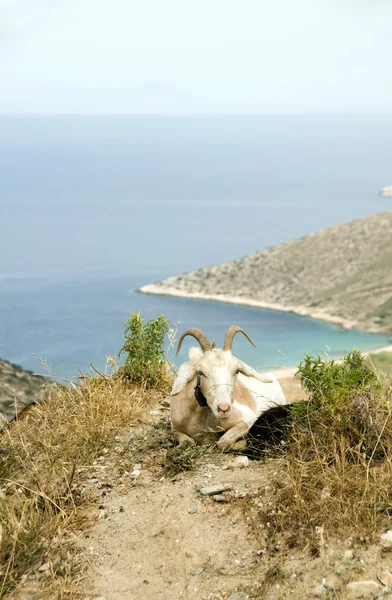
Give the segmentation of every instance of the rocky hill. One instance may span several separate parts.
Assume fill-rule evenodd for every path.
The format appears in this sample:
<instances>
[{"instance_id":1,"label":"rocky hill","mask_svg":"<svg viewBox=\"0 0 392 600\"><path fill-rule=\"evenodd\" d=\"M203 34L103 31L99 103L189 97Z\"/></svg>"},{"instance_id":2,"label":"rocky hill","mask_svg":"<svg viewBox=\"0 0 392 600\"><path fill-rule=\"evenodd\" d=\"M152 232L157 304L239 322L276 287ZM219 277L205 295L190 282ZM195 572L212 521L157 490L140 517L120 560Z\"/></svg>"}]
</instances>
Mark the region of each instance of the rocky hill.
<instances>
[{"instance_id":1,"label":"rocky hill","mask_svg":"<svg viewBox=\"0 0 392 600\"><path fill-rule=\"evenodd\" d=\"M293 241L260 251L227 263L205 267L193 272L169 278L151 285L145 286L138 291L146 293L210 299L282 310L338 323L345 327L358 327L369 331L392 332L392 211L373 215L320 231Z\"/></svg>"},{"instance_id":2,"label":"rocky hill","mask_svg":"<svg viewBox=\"0 0 392 600\"><path fill-rule=\"evenodd\" d=\"M21 367L4 360L0 360L0 427L5 422L10 420L26 406L43 398L44 391L43 387L45 382L44 378L33 374L31 371L26 371Z\"/></svg>"}]
</instances>

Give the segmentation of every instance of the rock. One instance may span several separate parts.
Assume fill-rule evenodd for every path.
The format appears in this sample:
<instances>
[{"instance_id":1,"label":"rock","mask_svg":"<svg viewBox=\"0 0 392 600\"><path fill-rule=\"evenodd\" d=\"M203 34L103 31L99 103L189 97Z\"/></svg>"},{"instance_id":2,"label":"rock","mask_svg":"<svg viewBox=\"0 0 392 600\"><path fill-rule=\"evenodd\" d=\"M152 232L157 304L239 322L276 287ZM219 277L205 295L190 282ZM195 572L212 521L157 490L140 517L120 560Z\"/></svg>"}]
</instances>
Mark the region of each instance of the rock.
<instances>
[{"instance_id":1,"label":"rock","mask_svg":"<svg viewBox=\"0 0 392 600\"><path fill-rule=\"evenodd\" d=\"M199 511L198 510L196 507L192 507L188 509L188 513L191 514L195 514Z\"/></svg>"},{"instance_id":2,"label":"rock","mask_svg":"<svg viewBox=\"0 0 392 600\"><path fill-rule=\"evenodd\" d=\"M203 477L211 479L209 478L212 478L212 474L209 472L205 472L204 474L203 472Z\"/></svg>"},{"instance_id":3,"label":"rock","mask_svg":"<svg viewBox=\"0 0 392 600\"><path fill-rule=\"evenodd\" d=\"M140 476L141 472L139 469L134 469L130 474L130 478L132 479L136 479Z\"/></svg>"},{"instance_id":4,"label":"rock","mask_svg":"<svg viewBox=\"0 0 392 600\"><path fill-rule=\"evenodd\" d=\"M383 548L392 548L392 530L389 530L380 536L380 543Z\"/></svg>"},{"instance_id":5,"label":"rock","mask_svg":"<svg viewBox=\"0 0 392 600\"><path fill-rule=\"evenodd\" d=\"M249 597L246 593L240 592L235 592L229 596L228 600L247 600Z\"/></svg>"},{"instance_id":6,"label":"rock","mask_svg":"<svg viewBox=\"0 0 392 600\"><path fill-rule=\"evenodd\" d=\"M228 497L222 494L223 495L213 495L212 498L215 502L224 503L228 501Z\"/></svg>"},{"instance_id":7,"label":"rock","mask_svg":"<svg viewBox=\"0 0 392 600\"><path fill-rule=\"evenodd\" d=\"M157 410L153 410L148 413L152 416L157 416L161 413Z\"/></svg>"},{"instance_id":8,"label":"rock","mask_svg":"<svg viewBox=\"0 0 392 600\"><path fill-rule=\"evenodd\" d=\"M353 599L362 598L370 598L380 591L381 587L375 581L369 580L352 582L345 587L350 598L355 598Z\"/></svg>"},{"instance_id":9,"label":"rock","mask_svg":"<svg viewBox=\"0 0 392 600\"><path fill-rule=\"evenodd\" d=\"M34 600L34 596L31 594L27 594L24 598L24 600Z\"/></svg>"},{"instance_id":10,"label":"rock","mask_svg":"<svg viewBox=\"0 0 392 600\"><path fill-rule=\"evenodd\" d=\"M327 589L324 585L324 584L319 585L321 586L316 587L313 591L313 596L317 597L321 597L326 593Z\"/></svg>"},{"instance_id":11,"label":"rock","mask_svg":"<svg viewBox=\"0 0 392 600\"><path fill-rule=\"evenodd\" d=\"M387 569L385 569L381 576L378 577L378 578L382 584L389 587L390 588L392 588L392 573Z\"/></svg>"},{"instance_id":12,"label":"rock","mask_svg":"<svg viewBox=\"0 0 392 600\"><path fill-rule=\"evenodd\" d=\"M194 576L198 576L202 574L204 570L204 568L200 567L191 571L190 574Z\"/></svg>"},{"instance_id":13,"label":"rock","mask_svg":"<svg viewBox=\"0 0 392 600\"><path fill-rule=\"evenodd\" d=\"M114 450L116 453L121 455L124 454L125 450L125 448L121 445L117 445L119 446L114 447Z\"/></svg>"},{"instance_id":14,"label":"rock","mask_svg":"<svg viewBox=\"0 0 392 600\"><path fill-rule=\"evenodd\" d=\"M230 491L233 487L229 484L217 484L212 486L202 487L198 490L202 495L207 496L212 496L226 491Z\"/></svg>"},{"instance_id":15,"label":"rock","mask_svg":"<svg viewBox=\"0 0 392 600\"><path fill-rule=\"evenodd\" d=\"M141 470L142 466L142 464L140 463L138 463L134 465L133 468L135 470Z\"/></svg>"},{"instance_id":16,"label":"rock","mask_svg":"<svg viewBox=\"0 0 392 600\"><path fill-rule=\"evenodd\" d=\"M44 572L50 569L50 563L48 562L46 562L39 567L38 571L40 572Z\"/></svg>"},{"instance_id":17,"label":"rock","mask_svg":"<svg viewBox=\"0 0 392 600\"><path fill-rule=\"evenodd\" d=\"M354 552L351 550L346 550L344 553L344 559L349 561L353 559L354 557Z\"/></svg>"},{"instance_id":18,"label":"rock","mask_svg":"<svg viewBox=\"0 0 392 600\"><path fill-rule=\"evenodd\" d=\"M232 460L229 464L229 468L233 469L240 468L245 468L249 466L249 458L246 456L238 456Z\"/></svg>"}]
</instances>

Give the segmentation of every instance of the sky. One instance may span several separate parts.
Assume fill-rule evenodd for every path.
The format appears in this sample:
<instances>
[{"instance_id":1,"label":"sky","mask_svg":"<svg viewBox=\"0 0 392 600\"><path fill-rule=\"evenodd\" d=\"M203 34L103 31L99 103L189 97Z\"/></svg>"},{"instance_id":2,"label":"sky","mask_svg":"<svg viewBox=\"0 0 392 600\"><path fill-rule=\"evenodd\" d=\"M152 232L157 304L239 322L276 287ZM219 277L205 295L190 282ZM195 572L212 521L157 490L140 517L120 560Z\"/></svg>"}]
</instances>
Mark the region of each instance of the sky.
<instances>
[{"instance_id":1,"label":"sky","mask_svg":"<svg viewBox=\"0 0 392 600\"><path fill-rule=\"evenodd\" d=\"M384 111L392 108L392 0L66 0L0 0L0 112L220 112L369 111Z\"/></svg>"}]
</instances>

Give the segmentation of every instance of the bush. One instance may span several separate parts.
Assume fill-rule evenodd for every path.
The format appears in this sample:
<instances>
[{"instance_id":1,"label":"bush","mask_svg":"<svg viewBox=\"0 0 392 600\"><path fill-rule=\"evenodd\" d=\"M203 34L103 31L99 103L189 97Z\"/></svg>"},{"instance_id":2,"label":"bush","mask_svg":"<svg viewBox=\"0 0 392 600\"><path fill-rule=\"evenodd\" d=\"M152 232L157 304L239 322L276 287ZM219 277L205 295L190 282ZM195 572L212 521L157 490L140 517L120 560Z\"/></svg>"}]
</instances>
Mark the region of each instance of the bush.
<instances>
[{"instance_id":1,"label":"bush","mask_svg":"<svg viewBox=\"0 0 392 600\"><path fill-rule=\"evenodd\" d=\"M291 425L287 437L288 452L282 460L282 470L276 478L275 504L260 511L262 520L270 523L271 544L293 545L306 544L313 539L318 546L317 532L344 535L346 530L352 536L365 536L378 531L383 520L392 513L392 430L391 389L382 386L373 370L359 352L352 351L340 361L327 361L309 356L300 364L298 372L303 388L308 392L309 401L295 403L291 410Z\"/></svg>"},{"instance_id":2,"label":"bush","mask_svg":"<svg viewBox=\"0 0 392 600\"><path fill-rule=\"evenodd\" d=\"M126 320L124 335L126 341L119 352L119 356L125 353L125 362L120 368L119 372L122 377L133 383L142 383L148 387L153 387L160 383L164 378L166 371L166 364L164 352L164 340L165 336L170 330L169 321L162 315L161 315L144 323L140 314L131 313L130 317Z\"/></svg>"}]
</instances>

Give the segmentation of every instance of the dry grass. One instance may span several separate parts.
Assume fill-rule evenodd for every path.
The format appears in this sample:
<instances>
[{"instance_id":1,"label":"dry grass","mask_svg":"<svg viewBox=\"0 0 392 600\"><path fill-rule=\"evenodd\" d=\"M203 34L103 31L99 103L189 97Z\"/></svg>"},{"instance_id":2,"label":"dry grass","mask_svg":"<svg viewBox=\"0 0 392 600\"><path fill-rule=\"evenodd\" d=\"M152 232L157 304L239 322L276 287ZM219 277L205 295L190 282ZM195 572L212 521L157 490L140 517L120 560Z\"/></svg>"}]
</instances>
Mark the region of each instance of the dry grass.
<instances>
[{"instance_id":1,"label":"dry grass","mask_svg":"<svg viewBox=\"0 0 392 600\"><path fill-rule=\"evenodd\" d=\"M300 403L293 409L288 451L281 460L281 468L275 482L276 492L274 504L263 508L260 517L268 527L270 548L277 544L281 547L308 546L316 554L331 535L337 535L341 537L347 535L361 539L374 535L392 512L392 400L391 387L384 388L358 353L353 353L340 365L331 361L324 367L319 364L308 364L302 371L302 382L310 394L310 402Z\"/></svg>"},{"instance_id":2,"label":"dry grass","mask_svg":"<svg viewBox=\"0 0 392 600\"><path fill-rule=\"evenodd\" d=\"M74 530L80 528L85 518L83 508L86 501L80 494L79 483L82 479L84 471L103 450L112 446L116 434L141 422L148 408L152 407L162 395L161 391L147 390L142 386L129 386L116 377L97 377L84 380L79 387L49 387L46 400L35 406L22 418L18 419L2 432L0 438L0 520L2 524L0 556L0 597L6 596L23 583L22 577L36 572L43 563L47 563L44 591L46 597L57 598L75 597L74 583L81 575L81 564L75 558L75 552L68 552ZM165 388L169 382L162 382L161 388Z\"/></svg>"}]
</instances>

